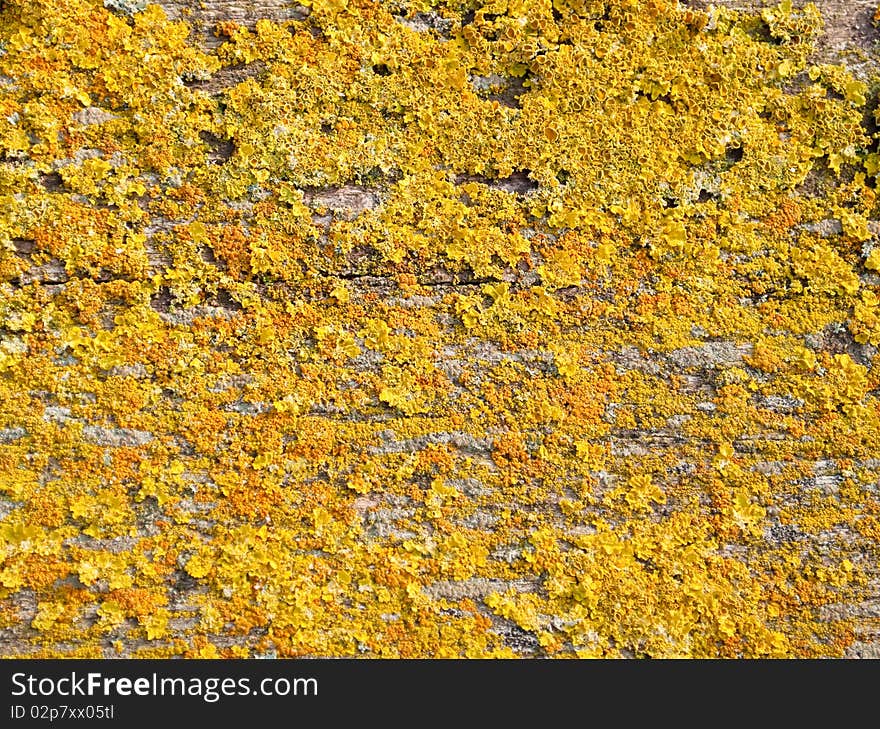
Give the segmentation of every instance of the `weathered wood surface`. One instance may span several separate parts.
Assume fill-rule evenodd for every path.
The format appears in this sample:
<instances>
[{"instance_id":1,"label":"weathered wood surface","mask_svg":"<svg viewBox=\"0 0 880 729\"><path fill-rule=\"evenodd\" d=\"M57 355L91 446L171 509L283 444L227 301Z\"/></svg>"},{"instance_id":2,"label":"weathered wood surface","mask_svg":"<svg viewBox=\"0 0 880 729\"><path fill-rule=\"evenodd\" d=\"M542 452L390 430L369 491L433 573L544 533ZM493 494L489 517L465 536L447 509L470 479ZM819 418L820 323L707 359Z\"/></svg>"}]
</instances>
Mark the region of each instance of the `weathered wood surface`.
<instances>
[{"instance_id":1,"label":"weathered wood surface","mask_svg":"<svg viewBox=\"0 0 880 729\"><path fill-rule=\"evenodd\" d=\"M838 63L845 65L856 77L869 80L877 76L878 64L874 50L880 41L874 21L878 6L875 0L815 0L826 26L816 45L815 62ZM217 22L232 20L252 28L260 17L276 21L299 19L308 16L309 8L294 3L263 0L248 2L230 2L226 0L206 0L196 3L189 0L159 0L170 17L188 20L206 48L216 48L221 41L215 32ZM880 574L873 581L874 596L861 604L839 605L825 614L830 619L854 618L861 623L861 637L848 649L847 658L880 658ZM680 363L673 358L648 363L637 354L617 360L619 367L657 371L670 367L674 370L692 365L708 368L738 363L743 353L710 347L682 354ZM635 431L618 439L620 452L643 456L679 437L673 428L664 433ZM322 193L326 205L337 213L355 215L375 204L357 188L329 189ZM439 583L433 588L438 596L459 599L463 597L484 598L490 591L507 589L509 583L474 580L464 583ZM683 5L704 10L714 5L752 13L776 3L745 0L682 0ZM823 345L835 351L846 351L863 364L869 364L876 354L876 347L860 346L845 336L838 343L830 340ZM260 68L249 68L209 80L205 87L215 90L227 88L254 73L260 73ZM516 645L517 627L501 622L501 629L510 631L510 645ZM710 389L706 380L691 376L693 390ZM540 589L539 583L513 585L518 591L531 592ZM528 655L530 644L526 642L517 647ZM776 408L783 412L786 404L778 403ZM779 538L786 538L784 529L779 531ZM365 500L367 510L374 505ZM375 281L380 289L384 287L380 281ZM817 469L822 470L824 464L816 464Z\"/></svg>"},{"instance_id":2,"label":"weathered wood surface","mask_svg":"<svg viewBox=\"0 0 880 729\"><path fill-rule=\"evenodd\" d=\"M877 71L873 47L879 37L871 22L877 5L869 1L818 0L826 27L818 45L816 60L846 64L858 78L870 79ZM713 370L737 365L752 354L752 345L732 342L707 342L705 346L680 349L665 355L647 356L635 350L607 354L621 375L629 371L662 373L681 378L684 393L714 392ZM282 21L302 19L308 15L308 7L271 0L248 2L209 0L197 2L162 0L161 4L170 17L189 21L204 47L214 49L222 42L213 31L218 22L233 21L252 27L259 19ZM874 574L864 602L828 606L825 617L829 620L856 619L859 637L846 654L851 657L880 657L880 577ZM383 187L348 184L306 191L306 204L326 207L325 220L352 219L380 203ZM484 578L439 581L425 590L432 599L480 601L491 593L512 589L520 593L536 593L543 589L539 580L523 577L512 580ZM647 456L686 441L673 417L665 429L617 431L614 446L618 455ZM381 537L393 533L396 520L407 513L408 503L372 494L359 498L354 506L371 532ZM19 651L37 612L37 602L24 593L16 598L22 623L0 631L0 643L7 654ZM407 306L431 306L444 294L460 289L476 291L481 282L455 278L447 271L427 271L422 282L435 286L436 297L410 297ZM824 332L816 350L847 353L857 362L869 365L877 354L876 346L855 343L845 332ZM136 430L86 425L82 437L105 447L148 443L152 434ZM211 78L188 82L211 93L221 92L251 76L259 77L266 69L256 64L242 68L224 69ZM396 284L390 277L356 274L356 260L346 282L355 295L369 294L387 298L395 295ZM536 641L509 620L496 619L495 629L517 653L528 656L541 653ZM201 588L183 578L176 593L174 628L183 632L195 624L181 616L196 610L191 601ZM61 288L67 280L63 262L55 260L33 267L20 282L24 285L34 281ZM445 433L434 436L477 459L491 461L491 444L463 434ZM167 309L160 298L154 306L169 321L181 322L206 312L223 317L233 308L229 302L219 301L191 310ZM539 367L550 366L534 352L503 353L477 343L479 357L486 362L500 361L507 357ZM383 453L414 452L424 449L431 439L396 440L392 433L380 448ZM816 462L814 490L834 489L840 478L831 463ZM450 351L445 366L452 376L472 352ZM165 271L172 263L163 252L153 249L150 253L151 271ZM497 517L492 512L478 512L472 516L475 527L491 530ZM485 180L519 192L532 183L525 178L512 177L502 182ZM780 399L764 405L773 411L784 414L797 406ZM753 10L762 4L722 0L716 4L736 9ZM780 524L768 537L781 542L794 537ZM169 222L157 217L147 230L152 233L168 228ZM0 430L0 442L15 440L16 432ZM50 416L69 421L69 411L48 412ZM514 280L527 285L529 273L519 272ZM769 461L762 466L770 473L781 465ZM686 5L703 9L710 4L694 0ZM326 416L330 423L339 415L328 408ZM121 654L129 654L139 646L127 644ZM558 504L544 504L548 513L558 509ZM234 642L220 637L215 642L220 646ZM126 547L124 540L108 549ZM26 255L27 242L23 240L21 254ZM225 151L218 145L218 160ZM738 443L745 451L749 443ZM715 407L707 400L706 409Z\"/></svg>"}]
</instances>

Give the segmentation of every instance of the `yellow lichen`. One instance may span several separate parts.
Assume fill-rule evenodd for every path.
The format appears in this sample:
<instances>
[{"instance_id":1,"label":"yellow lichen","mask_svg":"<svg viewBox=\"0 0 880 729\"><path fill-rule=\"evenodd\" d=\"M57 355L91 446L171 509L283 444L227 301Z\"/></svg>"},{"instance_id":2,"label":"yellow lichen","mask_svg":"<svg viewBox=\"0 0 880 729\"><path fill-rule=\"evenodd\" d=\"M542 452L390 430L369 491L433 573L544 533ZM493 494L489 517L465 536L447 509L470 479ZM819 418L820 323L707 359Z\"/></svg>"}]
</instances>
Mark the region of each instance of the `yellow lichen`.
<instances>
[{"instance_id":1,"label":"yellow lichen","mask_svg":"<svg viewBox=\"0 0 880 729\"><path fill-rule=\"evenodd\" d=\"M37 603L10 654L174 656L579 656L807 657L843 655L861 626L825 607L867 600L877 560L878 271L875 137L864 121L877 92L841 66L812 62L822 23L815 7L785 1L754 14L713 7L704 13L662 0L421 3L315 0L304 20L218 25L219 48L205 52L184 21L170 21L155 4L125 20L93 0L7 0L0 16L0 438L0 598L4 627L21 622L21 595Z\"/></svg>"}]
</instances>

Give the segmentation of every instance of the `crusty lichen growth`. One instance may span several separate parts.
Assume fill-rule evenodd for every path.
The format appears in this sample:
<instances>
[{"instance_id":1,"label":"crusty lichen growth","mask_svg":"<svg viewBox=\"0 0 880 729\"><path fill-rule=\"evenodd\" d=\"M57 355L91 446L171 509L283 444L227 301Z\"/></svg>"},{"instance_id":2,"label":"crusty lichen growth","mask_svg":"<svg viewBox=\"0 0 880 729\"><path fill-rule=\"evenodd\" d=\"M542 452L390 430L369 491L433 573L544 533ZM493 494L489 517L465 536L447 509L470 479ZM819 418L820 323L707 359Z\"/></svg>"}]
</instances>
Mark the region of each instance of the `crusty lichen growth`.
<instances>
[{"instance_id":1,"label":"crusty lichen growth","mask_svg":"<svg viewBox=\"0 0 880 729\"><path fill-rule=\"evenodd\" d=\"M719 8L700 13L663 0L579 0L422 3L315 0L303 20L217 27L225 42L208 54L157 6L118 16L97 0L8 0L0 16L0 336L0 624L12 637L3 654L182 656L840 656L858 635L838 606L870 598L878 535L879 249L873 241L879 159L869 124L876 92L841 68L809 61L821 24L816 8L783 3L753 16Z\"/></svg>"}]
</instances>

